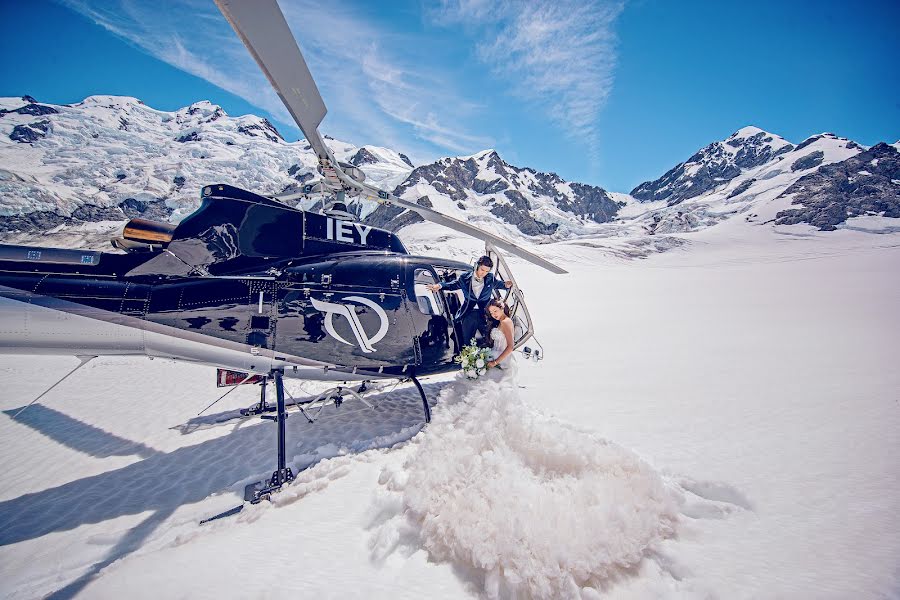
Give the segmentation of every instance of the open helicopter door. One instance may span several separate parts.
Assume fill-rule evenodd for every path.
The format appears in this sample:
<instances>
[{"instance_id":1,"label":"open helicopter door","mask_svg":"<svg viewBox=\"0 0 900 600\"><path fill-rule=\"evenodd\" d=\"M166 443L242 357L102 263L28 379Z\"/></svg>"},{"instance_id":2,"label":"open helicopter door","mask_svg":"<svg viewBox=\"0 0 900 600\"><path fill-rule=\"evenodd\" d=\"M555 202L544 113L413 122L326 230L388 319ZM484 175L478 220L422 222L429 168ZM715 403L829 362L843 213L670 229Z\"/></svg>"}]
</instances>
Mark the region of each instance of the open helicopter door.
<instances>
[{"instance_id":1,"label":"open helicopter door","mask_svg":"<svg viewBox=\"0 0 900 600\"><path fill-rule=\"evenodd\" d=\"M512 286L498 292L509 308L514 327L514 349L518 349L530 338L534 335L533 323L524 300L523 292L518 286L504 258L491 243L487 242L485 248L485 254L492 259L495 265L495 276L499 276L503 281L512 282Z\"/></svg>"}]
</instances>

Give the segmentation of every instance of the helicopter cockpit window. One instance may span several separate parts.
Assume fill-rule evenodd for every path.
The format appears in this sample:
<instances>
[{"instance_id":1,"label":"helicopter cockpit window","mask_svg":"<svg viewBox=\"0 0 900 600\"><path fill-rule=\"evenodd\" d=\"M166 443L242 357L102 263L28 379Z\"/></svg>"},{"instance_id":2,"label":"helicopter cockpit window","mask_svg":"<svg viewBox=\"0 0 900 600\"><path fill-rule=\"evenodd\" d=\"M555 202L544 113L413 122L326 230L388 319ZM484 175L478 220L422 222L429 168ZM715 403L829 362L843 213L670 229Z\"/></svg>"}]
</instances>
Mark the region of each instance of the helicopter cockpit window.
<instances>
[{"instance_id":1,"label":"helicopter cockpit window","mask_svg":"<svg viewBox=\"0 0 900 600\"><path fill-rule=\"evenodd\" d=\"M417 269L415 272L414 283L414 287L417 306L421 312L427 315L437 315L441 314L440 305L439 301L434 292L431 291L426 287L437 282L432 273L426 269Z\"/></svg>"},{"instance_id":2,"label":"helicopter cockpit window","mask_svg":"<svg viewBox=\"0 0 900 600\"><path fill-rule=\"evenodd\" d=\"M533 325L526 305L525 305L523 293L516 284L496 292L509 306L514 326L514 347L517 348L524 344L533 334ZM496 265L496 275L504 281L510 281L515 284L515 280L504 259L494 248L488 247L488 254L494 261Z\"/></svg>"}]
</instances>

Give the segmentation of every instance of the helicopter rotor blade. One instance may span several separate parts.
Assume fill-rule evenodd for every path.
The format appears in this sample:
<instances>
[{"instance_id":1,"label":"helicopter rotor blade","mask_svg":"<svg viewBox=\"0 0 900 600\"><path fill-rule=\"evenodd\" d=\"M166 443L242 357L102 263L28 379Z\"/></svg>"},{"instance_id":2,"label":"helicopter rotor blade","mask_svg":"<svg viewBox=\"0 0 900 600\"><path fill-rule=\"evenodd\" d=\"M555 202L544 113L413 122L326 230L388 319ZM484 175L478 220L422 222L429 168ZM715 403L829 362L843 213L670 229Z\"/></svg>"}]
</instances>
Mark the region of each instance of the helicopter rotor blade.
<instances>
[{"instance_id":1,"label":"helicopter rotor blade","mask_svg":"<svg viewBox=\"0 0 900 600\"><path fill-rule=\"evenodd\" d=\"M215 0L218 7L255 59L319 158L326 187L342 188L349 193L356 192L366 197L413 211L428 221L434 222L484 241L558 274L567 273L563 269L505 239L426 207L404 200L350 176L335 159L319 133L318 128L327 111L321 96L294 37L276 0Z\"/></svg>"},{"instance_id":2,"label":"helicopter rotor blade","mask_svg":"<svg viewBox=\"0 0 900 600\"><path fill-rule=\"evenodd\" d=\"M276 0L215 0L218 7L252 55L319 158L333 159L317 128L327 113L327 109L294 37Z\"/></svg>"}]
</instances>

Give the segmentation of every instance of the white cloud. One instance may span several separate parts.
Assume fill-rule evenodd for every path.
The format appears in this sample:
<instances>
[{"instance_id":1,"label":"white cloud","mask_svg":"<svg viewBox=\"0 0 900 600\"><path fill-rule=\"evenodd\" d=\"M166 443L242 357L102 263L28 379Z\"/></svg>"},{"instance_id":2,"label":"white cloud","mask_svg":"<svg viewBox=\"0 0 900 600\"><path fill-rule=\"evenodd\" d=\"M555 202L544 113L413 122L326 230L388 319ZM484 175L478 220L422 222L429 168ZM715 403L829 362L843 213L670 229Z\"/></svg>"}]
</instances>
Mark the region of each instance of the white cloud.
<instances>
[{"instance_id":1,"label":"white cloud","mask_svg":"<svg viewBox=\"0 0 900 600\"><path fill-rule=\"evenodd\" d=\"M212 3L191 1L177 2L162 2L158 5L125 0L115 3L85 0L62 0L63 4L149 54L177 68L207 81L248 101L284 123L292 122L290 116L255 63L231 31L227 23L218 13Z\"/></svg>"},{"instance_id":2,"label":"white cloud","mask_svg":"<svg viewBox=\"0 0 900 600\"><path fill-rule=\"evenodd\" d=\"M598 143L597 117L612 89L616 59L615 21L624 8L624 1L618 0L581 2L570 0L532 1L502 0L488 2L484 0L444 0L430 15L438 23L476 28L482 37L494 40L478 43L477 50L478 57L508 83L513 93L537 104L573 138L586 140L590 153L596 155Z\"/></svg>"},{"instance_id":3,"label":"white cloud","mask_svg":"<svg viewBox=\"0 0 900 600\"><path fill-rule=\"evenodd\" d=\"M383 30L323 3L307 0L282 1L280 5L312 71L329 111L321 131L353 143L391 146L423 162L446 152L471 153L493 144L491 138L466 132L465 121L477 107L460 96L451 82L441 78L437 70L412 63L417 57L404 58L383 49L382 40L396 41L397 33ZM270 114L276 121L293 124L291 118L245 48L212 2L193 0L169 0L153 3L120 0L111 3L98 0L60 0L63 4L158 59L235 94Z\"/></svg>"}]
</instances>

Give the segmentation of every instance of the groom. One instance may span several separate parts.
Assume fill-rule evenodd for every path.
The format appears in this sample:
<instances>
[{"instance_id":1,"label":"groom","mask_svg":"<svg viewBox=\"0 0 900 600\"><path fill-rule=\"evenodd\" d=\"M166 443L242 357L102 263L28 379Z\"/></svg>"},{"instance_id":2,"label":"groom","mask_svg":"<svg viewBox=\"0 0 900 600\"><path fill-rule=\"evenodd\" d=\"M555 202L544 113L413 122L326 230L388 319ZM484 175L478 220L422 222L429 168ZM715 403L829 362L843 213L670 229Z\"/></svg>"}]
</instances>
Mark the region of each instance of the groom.
<instances>
[{"instance_id":1,"label":"groom","mask_svg":"<svg viewBox=\"0 0 900 600\"><path fill-rule=\"evenodd\" d=\"M484 309L492 297L493 290L503 287L510 288L513 282L505 282L492 274L493 262L489 256L482 256L478 261L474 270L460 275L453 281L426 286L432 291L461 289L464 296L464 301L453 319L460 324L462 335L461 347L467 345L475 335L476 331L481 331L483 337L486 337Z\"/></svg>"}]
</instances>

